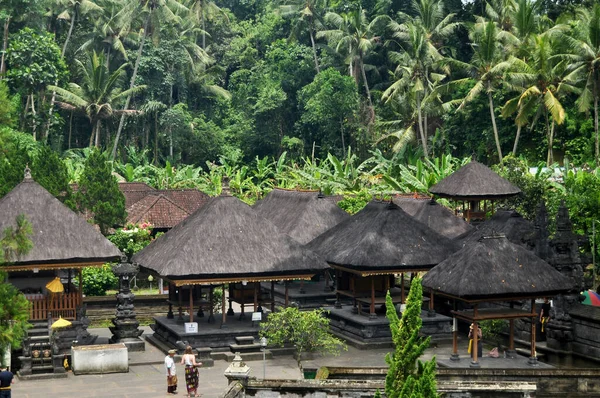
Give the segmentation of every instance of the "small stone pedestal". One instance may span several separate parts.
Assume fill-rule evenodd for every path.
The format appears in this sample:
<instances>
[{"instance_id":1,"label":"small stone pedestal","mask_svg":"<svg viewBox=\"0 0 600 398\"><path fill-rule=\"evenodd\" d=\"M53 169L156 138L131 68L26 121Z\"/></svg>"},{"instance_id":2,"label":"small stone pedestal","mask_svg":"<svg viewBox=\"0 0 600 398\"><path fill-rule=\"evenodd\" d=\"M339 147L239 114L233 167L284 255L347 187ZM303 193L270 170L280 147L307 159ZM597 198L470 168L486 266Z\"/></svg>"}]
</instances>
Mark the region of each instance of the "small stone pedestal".
<instances>
[{"instance_id":1,"label":"small stone pedestal","mask_svg":"<svg viewBox=\"0 0 600 398\"><path fill-rule=\"evenodd\" d=\"M116 296L117 300L117 304L115 317L112 321L115 326L109 327L113 335L109 341L111 344L122 343L127 347L129 351L145 351L145 342L140 337L143 331L138 329L139 323L136 318L133 302L135 295L131 292L130 285L130 279L138 273L138 267L128 263L121 263L113 266L113 272L119 277L119 292Z\"/></svg>"},{"instance_id":2,"label":"small stone pedestal","mask_svg":"<svg viewBox=\"0 0 600 398\"><path fill-rule=\"evenodd\" d=\"M234 382L238 381L246 387L250 372L250 368L242 361L242 358L239 352L236 352L234 358L232 362L225 371L224 374L230 384Z\"/></svg>"}]
</instances>

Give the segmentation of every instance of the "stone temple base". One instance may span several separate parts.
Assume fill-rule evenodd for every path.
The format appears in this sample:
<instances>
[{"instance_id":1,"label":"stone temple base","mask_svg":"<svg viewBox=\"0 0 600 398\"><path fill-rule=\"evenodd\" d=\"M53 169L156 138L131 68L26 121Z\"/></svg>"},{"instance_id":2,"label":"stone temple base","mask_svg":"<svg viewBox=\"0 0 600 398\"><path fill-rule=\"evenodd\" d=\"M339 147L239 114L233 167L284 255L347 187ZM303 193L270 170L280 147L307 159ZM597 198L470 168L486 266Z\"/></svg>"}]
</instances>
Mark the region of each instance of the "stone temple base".
<instances>
[{"instance_id":1,"label":"stone temple base","mask_svg":"<svg viewBox=\"0 0 600 398\"><path fill-rule=\"evenodd\" d=\"M129 352L140 352L145 351L145 341L139 338L126 338L124 339L118 340L113 343L116 343L116 344L120 343L124 344L127 348ZM113 342L111 340L111 345Z\"/></svg>"},{"instance_id":2,"label":"stone temple base","mask_svg":"<svg viewBox=\"0 0 600 398\"><path fill-rule=\"evenodd\" d=\"M381 348L392 347L392 340L388 321L384 314L377 314L376 318L371 319L368 314L364 314L360 315L352 312L352 307L348 306L341 309L337 309L333 307L323 307L329 312L328 315L332 332L339 337L345 340L351 345L360 349ZM423 335L432 337L432 341L452 340L452 318L438 314L429 317L427 311L422 311L421 317L423 322L421 332Z\"/></svg>"}]
</instances>

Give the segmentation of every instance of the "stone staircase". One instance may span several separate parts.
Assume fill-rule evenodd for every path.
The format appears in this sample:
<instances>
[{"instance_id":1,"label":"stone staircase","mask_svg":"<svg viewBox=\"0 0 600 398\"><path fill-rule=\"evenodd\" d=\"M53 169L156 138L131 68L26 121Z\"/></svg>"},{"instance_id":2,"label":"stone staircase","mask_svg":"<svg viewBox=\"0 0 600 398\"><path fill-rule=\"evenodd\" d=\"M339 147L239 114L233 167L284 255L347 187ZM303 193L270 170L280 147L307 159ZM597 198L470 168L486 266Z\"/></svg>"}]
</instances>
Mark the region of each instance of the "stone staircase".
<instances>
[{"instance_id":1,"label":"stone staircase","mask_svg":"<svg viewBox=\"0 0 600 398\"><path fill-rule=\"evenodd\" d=\"M255 342L254 336L235 336L236 344L230 344L230 352L218 353L228 362L232 362L236 353L239 353L244 361L254 361L263 359L263 350L259 342ZM273 359L273 354L269 349L265 349L264 355L266 359Z\"/></svg>"},{"instance_id":2,"label":"stone staircase","mask_svg":"<svg viewBox=\"0 0 600 398\"><path fill-rule=\"evenodd\" d=\"M52 344L50 338L50 329L47 321L31 321L32 327L27 332L27 336L28 345L24 348L22 357L19 357L22 366L20 371L20 376L35 376L54 373Z\"/></svg>"}]
</instances>

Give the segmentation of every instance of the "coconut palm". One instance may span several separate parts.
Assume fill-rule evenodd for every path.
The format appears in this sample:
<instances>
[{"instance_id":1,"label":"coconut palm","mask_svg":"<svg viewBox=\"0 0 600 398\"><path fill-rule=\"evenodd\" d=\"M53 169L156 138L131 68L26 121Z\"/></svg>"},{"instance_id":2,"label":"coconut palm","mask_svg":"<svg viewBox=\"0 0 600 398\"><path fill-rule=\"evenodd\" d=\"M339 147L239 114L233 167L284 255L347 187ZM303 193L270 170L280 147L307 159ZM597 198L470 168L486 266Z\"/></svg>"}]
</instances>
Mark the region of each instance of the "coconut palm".
<instances>
[{"instance_id":1,"label":"coconut palm","mask_svg":"<svg viewBox=\"0 0 600 398\"><path fill-rule=\"evenodd\" d=\"M361 8L344 14L339 14L332 12L328 12L325 16L325 22L334 29L324 30L317 33L317 38L325 38L329 44L335 48L336 52L341 53L346 55L349 66L349 74L354 77L358 85L360 75L362 78L370 109L373 109L370 91L365 70L365 56L369 54L379 39L374 32L378 19L369 22L367 18L366 11Z\"/></svg>"},{"instance_id":2,"label":"coconut palm","mask_svg":"<svg viewBox=\"0 0 600 398\"><path fill-rule=\"evenodd\" d=\"M208 0L188 0L185 5L188 7L196 25L199 26L201 35L202 35L201 48L205 50L206 48L206 38L207 34L206 27L206 19L211 18L217 15L221 15L226 20L228 20L227 14L212 1Z\"/></svg>"},{"instance_id":3,"label":"coconut palm","mask_svg":"<svg viewBox=\"0 0 600 398\"><path fill-rule=\"evenodd\" d=\"M577 102L579 111L588 113L591 107L594 113L595 160L597 166L600 166L600 149L598 119L600 91L600 4L595 4L591 9L580 9L577 14L579 18L570 35L562 37L566 42L570 53L567 58L572 71L565 77L566 81L577 85L582 89Z\"/></svg>"},{"instance_id":4,"label":"coconut palm","mask_svg":"<svg viewBox=\"0 0 600 398\"><path fill-rule=\"evenodd\" d=\"M280 6L281 15L285 17L292 16L297 18L292 29L291 37L297 38L303 29L307 29L309 34L315 64L315 68L318 74L320 71L315 40L315 34L322 26L321 20L322 18L322 14L326 8L326 0L290 0L287 4Z\"/></svg>"},{"instance_id":5,"label":"coconut palm","mask_svg":"<svg viewBox=\"0 0 600 398\"><path fill-rule=\"evenodd\" d=\"M79 112L85 114L91 123L92 129L90 140L90 146L95 142L95 147L100 147L101 139L101 122L114 116L126 113L130 114L135 112L127 109L119 111L113 109L116 104L124 98L145 88L141 86L123 91L119 89L127 64L122 64L118 69L111 73L106 66L103 54L97 54L94 50L89 56L85 66L80 60L75 60L76 64L82 75L82 84L70 83L68 89L49 85L49 89L56 91L59 98L58 105L65 109Z\"/></svg>"},{"instance_id":6,"label":"coconut palm","mask_svg":"<svg viewBox=\"0 0 600 398\"><path fill-rule=\"evenodd\" d=\"M184 5L175 0L127 0L118 17L125 29L136 21L140 15L143 19L143 31L137 53L136 60L132 74L128 91L132 94L135 83L144 46L148 35L152 34L153 38L158 41L161 24L174 23L179 23L181 20L181 15L189 11ZM119 140L124 124L125 113L122 113L110 158L114 159L116 155L116 151ZM132 96L128 94L123 110L127 110Z\"/></svg>"}]
</instances>

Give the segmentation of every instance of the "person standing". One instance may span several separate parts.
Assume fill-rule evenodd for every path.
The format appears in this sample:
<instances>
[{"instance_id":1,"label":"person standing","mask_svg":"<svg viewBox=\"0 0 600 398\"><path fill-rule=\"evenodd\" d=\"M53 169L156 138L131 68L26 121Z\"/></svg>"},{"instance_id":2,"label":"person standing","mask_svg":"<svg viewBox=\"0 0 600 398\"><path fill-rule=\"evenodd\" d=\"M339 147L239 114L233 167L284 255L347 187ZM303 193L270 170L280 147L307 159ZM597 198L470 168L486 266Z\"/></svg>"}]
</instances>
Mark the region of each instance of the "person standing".
<instances>
[{"instance_id":1,"label":"person standing","mask_svg":"<svg viewBox=\"0 0 600 398\"><path fill-rule=\"evenodd\" d=\"M0 398L11 398L11 385L14 381L14 376L12 372L8 371L6 366L2 365L0 368Z\"/></svg>"},{"instance_id":2,"label":"person standing","mask_svg":"<svg viewBox=\"0 0 600 398\"><path fill-rule=\"evenodd\" d=\"M164 362L166 371L167 379L167 393L172 394L177 394L177 383L176 366L173 358L175 357L176 350L168 350L168 354L165 358Z\"/></svg>"},{"instance_id":3,"label":"person standing","mask_svg":"<svg viewBox=\"0 0 600 398\"><path fill-rule=\"evenodd\" d=\"M481 340L482 338L482 333L481 329L478 324L477 331L477 357L478 359L482 358L482 353L483 345ZM474 335L473 333L474 325L473 322L470 326L469 335L468 334L469 342L469 347L468 351L472 358L474 358L474 351L473 347L474 343Z\"/></svg>"},{"instance_id":4,"label":"person standing","mask_svg":"<svg viewBox=\"0 0 600 398\"><path fill-rule=\"evenodd\" d=\"M550 313L551 305L548 299L549 298L544 298L544 303L542 304L539 319L540 327L540 331L541 341L545 341L546 339L546 326L550 318Z\"/></svg>"},{"instance_id":5,"label":"person standing","mask_svg":"<svg viewBox=\"0 0 600 398\"><path fill-rule=\"evenodd\" d=\"M193 354L192 347L188 345L185 350L185 352L181 360L181 364L185 366L185 375L186 387L188 394L188 396L195 397L197 393L198 383L199 376L197 367L201 366L203 363L197 363L195 359L195 355Z\"/></svg>"}]
</instances>

